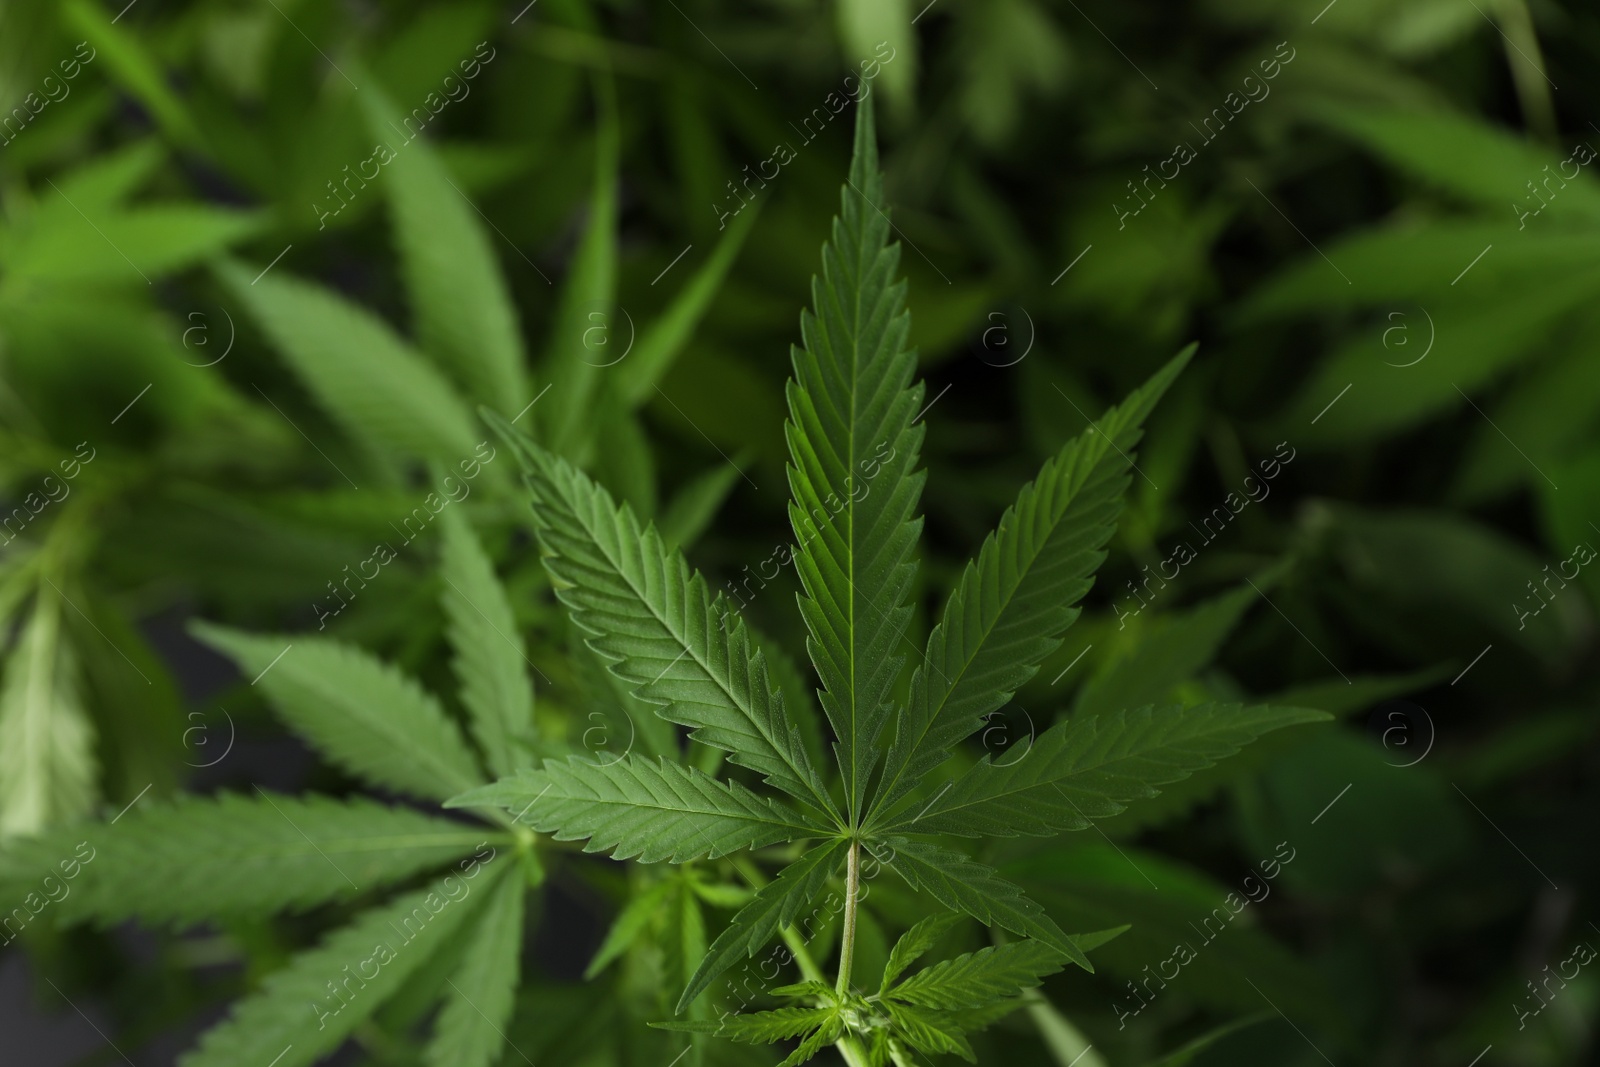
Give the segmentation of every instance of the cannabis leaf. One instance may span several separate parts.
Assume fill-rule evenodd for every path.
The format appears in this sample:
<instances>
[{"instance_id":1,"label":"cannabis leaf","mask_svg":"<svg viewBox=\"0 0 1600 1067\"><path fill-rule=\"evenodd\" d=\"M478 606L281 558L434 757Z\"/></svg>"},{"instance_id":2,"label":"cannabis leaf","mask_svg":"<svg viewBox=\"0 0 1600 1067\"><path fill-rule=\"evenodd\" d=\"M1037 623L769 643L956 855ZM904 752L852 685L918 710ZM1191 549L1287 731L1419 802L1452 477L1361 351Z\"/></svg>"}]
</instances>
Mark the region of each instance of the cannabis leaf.
<instances>
[{"instance_id":1,"label":"cannabis leaf","mask_svg":"<svg viewBox=\"0 0 1600 1067\"><path fill-rule=\"evenodd\" d=\"M1189 708L1173 706L1077 717L1042 733L1020 759L999 765L986 758L940 793L920 814L888 828L885 832L947 833L970 837L1007 837L1022 834L1045 835L1088 828L1090 818L1105 818L1124 810L1127 801L1157 795L1156 786L1184 778L1226 756L1268 731L1297 724L1330 720L1331 716L1316 710L1212 703Z\"/></svg>"},{"instance_id":2,"label":"cannabis leaf","mask_svg":"<svg viewBox=\"0 0 1600 1067\"><path fill-rule=\"evenodd\" d=\"M955 915L940 915L924 919L912 926L896 943L892 949L883 974L880 995L890 987L909 966L931 949L936 942L959 920Z\"/></svg>"},{"instance_id":3,"label":"cannabis leaf","mask_svg":"<svg viewBox=\"0 0 1600 1067\"><path fill-rule=\"evenodd\" d=\"M1115 525L1131 475L1131 453L1140 438L1144 420L1192 355L1192 346L1170 362L1130 398L1080 434L1045 465L985 541L976 561L969 563L928 643L925 663L914 673L909 705L898 721L874 811L889 810L949 755L953 746L979 729L987 715L1003 706L1060 644L1061 635L1079 615L1075 605L1089 589Z\"/></svg>"},{"instance_id":4,"label":"cannabis leaf","mask_svg":"<svg viewBox=\"0 0 1600 1067\"><path fill-rule=\"evenodd\" d=\"M489 414L523 463L537 503L535 516L546 565L575 623L590 635L588 645L613 662L611 669L636 687L635 694L659 706L661 716L692 729L691 739L726 750L734 763L754 769L816 813L836 811L785 710L782 695L770 686L763 656L752 646L746 626L711 596L706 579L691 571L680 554L669 552L654 527L642 527L632 511L574 467L536 445ZM831 823L818 818L814 825L826 829Z\"/></svg>"},{"instance_id":5,"label":"cannabis leaf","mask_svg":"<svg viewBox=\"0 0 1600 1067\"><path fill-rule=\"evenodd\" d=\"M523 933L524 885L514 872L504 874L485 891L489 897L473 920L460 965L447 981L450 987L426 1054L431 1067L487 1067L496 1061L505 1042L504 1028L511 1015L517 984Z\"/></svg>"},{"instance_id":6,"label":"cannabis leaf","mask_svg":"<svg viewBox=\"0 0 1600 1067\"><path fill-rule=\"evenodd\" d=\"M861 99L852 162L792 354L785 432L799 620L815 677L721 596L685 555L735 481L726 470L700 475L653 524L659 495L635 412L682 348L756 216L741 219L645 338L636 362L607 375L584 346L594 311L617 301L620 128L609 80L601 82L592 208L562 290L546 372L558 399L528 435L486 406L519 407L528 391L517 317L484 230L437 154L421 143L397 161L387 181L417 341L328 289L225 261L217 273L272 337L315 399L397 486L401 460L454 461L474 450L470 395L522 466L544 578L515 569L515 598L500 581L495 557L525 544L503 525L480 534L461 507L440 518L439 582L417 592L440 609L448 671L408 673L348 641L315 635L269 637L202 623L195 635L231 657L280 718L333 766L416 807L269 792L150 803L124 818L0 846L0 889L25 892L74 844L79 881L50 915L62 921L247 924L324 907L345 924L266 974L182 1062L201 1067L256 1061L303 1067L343 1046L435 1017L426 1042L401 1056L437 1067L486 1067L502 1061L521 976L527 888L541 884L546 861L593 873L562 841L621 860L680 865L629 874L634 891L588 966L589 975L679 990L669 1030L688 1034L698 1060L710 1036L757 1044L797 1042L784 1067L836 1045L850 1067L904 1065L916 1054L976 1057L969 1037L1035 995L1027 992L1126 928L1071 935L979 850L949 842L1081 831L1276 730L1328 717L1295 706L1155 705L1211 657L1248 602L1241 592L1170 627L1166 640L1083 689L1077 712L1034 738L1018 759L945 762L1058 651L1115 533L1147 420L1194 352L1188 348L1046 460L961 572L924 644L913 643L923 393L878 157L871 97ZM75 667L54 600L36 604L0 692L0 831L38 828L44 808L83 809L92 800L88 733L73 735ZM786 1004L713 1018L713 984L778 939L797 969L762 991ZM894 888L865 905L863 857L893 871L932 911L895 942L880 975L856 975L856 942L876 946L904 895ZM621 753L576 754L572 726L582 713L628 717L634 726ZM536 732L529 649L571 648L550 687L556 722ZM967 919L1022 939L922 964ZM109 192L149 165L131 157L97 180ZM358 103L375 126L394 115L377 88ZM415 679L456 681L445 700ZM543 632L553 606L570 625Z\"/></svg>"},{"instance_id":7,"label":"cannabis leaf","mask_svg":"<svg viewBox=\"0 0 1600 1067\"><path fill-rule=\"evenodd\" d=\"M805 1008L788 1007L753 1013L740 1013L716 1022L662 1023L661 1028L683 1032L716 1034L740 1042L766 1044L806 1034L822 1026L836 1013L830 1008Z\"/></svg>"},{"instance_id":8,"label":"cannabis leaf","mask_svg":"<svg viewBox=\"0 0 1600 1067\"><path fill-rule=\"evenodd\" d=\"M975 862L960 853L931 843L892 837L887 841L895 856L888 864L911 888L927 892L945 906L1011 932L1038 939L1078 965L1093 972L1089 959L1022 889L1000 877L992 868Z\"/></svg>"},{"instance_id":9,"label":"cannabis leaf","mask_svg":"<svg viewBox=\"0 0 1600 1067\"><path fill-rule=\"evenodd\" d=\"M359 798L340 800L317 796L293 797L260 792L256 796L225 794L212 798L180 798L164 804L145 803L128 812L114 827L92 827L60 832L59 849L66 856L81 839L93 859L84 864L70 894L58 904L63 921L93 920L105 926L135 917L151 923L193 924L223 918L259 920L282 911L299 911L392 884L463 857L485 844L484 829ZM125 877L130 869L143 873L138 880Z\"/></svg>"},{"instance_id":10,"label":"cannabis leaf","mask_svg":"<svg viewBox=\"0 0 1600 1067\"><path fill-rule=\"evenodd\" d=\"M759 1043L803 1038L785 1064L800 1064L834 1041L852 1064L903 1061L912 1051L973 1057L966 1029L981 1028L1018 1004L1017 996L1069 962L1093 970L1086 953L1121 930L1069 937L1023 890L990 867L929 837L997 837L1081 829L1229 754L1267 731L1327 717L1297 708L1203 705L1082 715L1044 732L1017 761L982 761L923 801L917 788L1058 649L1116 527L1145 420L1192 354L1188 349L1044 464L962 575L913 673L905 707L893 702L909 615L919 492L916 366L877 165L871 102L862 101L850 176L794 354L787 429L799 606L838 765L842 810L811 758L815 723L798 670L762 643L658 532L571 462L486 412L524 467L546 571L575 628L627 692L716 752L679 764L670 745L656 758L549 760L448 802L502 807L519 823L621 858L682 863L800 841L802 850L770 881L741 864L756 892L705 949L698 904L682 916L683 945L665 944L673 966L700 958L677 1001L677 1012L706 1010L698 999L722 974L781 934L807 980L768 991L810 1004L663 1024L669 1029ZM893 948L875 996L863 997L852 980L864 851L954 914L922 920ZM824 984L795 923L844 868L837 982ZM625 908L593 962L591 974L622 954L673 901L695 902L689 879L660 881ZM965 955L901 978L962 915L1027 939ZM781 802L707 773L723 754L786 795Z\"/></svg>"},{"instance_id":11,"label":"cannabis leaf","mask_svg":"<svg viewBox=\"0 0 1600 1067\"><path fill-rule=\"evenodd\" d=\"M629 756L602 765L577 756L563 761L547 760L542 770L530 770L451 799L446 807L495 806L514 812L516 821L564 840L589 839L585 851L614 851L615 858L681 863L699 857L715 858L736 851L815 834L818 829L775 800L761 798L738 783L725 783L693 769L664 760L653 762Z\"/></svg>"},{"instance_id":12,"label":"cannabis leaf","mask_svg":"<svg viewBox=\"0 0 1600 1067\"><path fill-rule=\"evenodd\" d=\"M427 457L449 464L471 455L479 438L467 407L441 373L379 317L325 288L288 276L282 267L265 273L228 260L216 268L220 278L237 299L250 310L316 400L356 440L382 453Z\"/></svg>"},{"instance_id":13,"label":"cannabis leaf","mask_svg":"<svg viewBox=\"0 0 1600 1067\"><path fill-rule=\"evenodd\" d=\"M225 1022L206 1032L197 1048L180 1060L180 1067L230 1067L282 1051L277 1067L305 1067L336 1048L479 912L492 894L495 882L508 876L514 865L503 861L483 883L469 883L451 874L368 912L265 978L259 991L240 1002Z\"/></svg>"},{"instance_id":14,"label":"cannabis leaf","mask_svg":"<svg viewBox=\"0 0 1600 1067\"><path fill-rule=\"evenodd\" d=\"M480 775L466 744L436 698L399 673L360 650L329 639L305 637L262 638L207 624L197 624L193 630L200 639L233 656L267 693L281 717L348 770L374 784L437 799L448 798L477 783Z\"/></svg>"},{"instance_id":15,"label":"cannabis leaf","mask_svg":"<svg viewBox=\"0 0 1600 1067\"><path fill-rule=\"evenodd\" d=\"M938 963L919 972L885 991L884 996L929 1009L950 1010L982 1007L1037 986L1042 977L1060 970L1063 960L1053 949L1039 941L1022 941L984 949Z\"/></svg>"},{"instance_id":16,"label":"cannabis leaf","mask_svg":"<svg viewBox=\"0 0 1600 1067\"><path fill-rule=\"evenodd\" d=\"M526 761L523 755L533 731L533 694L525 669L527 662L510 604L494 572L493 565L467 520L455 509L446 509L439 517L442 539L441 574L444 584L441 593L462 701L468 711L471 729L490 768L497 774L509 774Z\"/></svg>"},{"instance_id":17,"label":"cannabis leaf","mask_svg":"<svg viewBox=\"0 0 1600 1067\"><path fill-rule=\"evenodd\" d=\"M474 400L518 412L526 402L523 348L513 302L495 259L482 216L453 180L427 139L417 136L385 163L383 185L389 196L403 277L413 310L419 343L441 369L453 373ZM401 121L398 109L369 76L361 78L368 89L359 96L373 137L388 139Z\"/></svg>"},{"instance_id":18,"label":"cannabis leaf","mask_svg":"<svg viewBox=\"0 0 1600 1067\"><path fill-rule=\"evenodd\" d=\"M41 589L0 682L0 838L36 833L48 826L78 818L87 812L95 796L94 732L80 700L77 659L63 627L61 594Z\"/></svg>"},{"instance_id":19,"label":"cannabis leaf","mask_svg":"<svg viewBox=\"0 0 1600 1067\"><path fill-rule=\"evenodd\" d=\"M806 592L799 604L808 629L808 647L824 687L820 698L834 731L851 825L859 825L879 736L889 717L889 691L904 659L899 647L910 619L909 593L915 569L910 557L921 525L913 516L925 474L913 473L924 430L912 421L921 404L923 386L912 384L917 356L905 346L911 320L904 309L905 282L895 282L899 245L890 245L871 105L862 106L856 130L854 156L830 243L824 247L822 273L812 284L813 309L801 315L803 346L793 349L794 378L788 386L790 517L799 546L793 557Z\"/></svg>"}]
</instances>

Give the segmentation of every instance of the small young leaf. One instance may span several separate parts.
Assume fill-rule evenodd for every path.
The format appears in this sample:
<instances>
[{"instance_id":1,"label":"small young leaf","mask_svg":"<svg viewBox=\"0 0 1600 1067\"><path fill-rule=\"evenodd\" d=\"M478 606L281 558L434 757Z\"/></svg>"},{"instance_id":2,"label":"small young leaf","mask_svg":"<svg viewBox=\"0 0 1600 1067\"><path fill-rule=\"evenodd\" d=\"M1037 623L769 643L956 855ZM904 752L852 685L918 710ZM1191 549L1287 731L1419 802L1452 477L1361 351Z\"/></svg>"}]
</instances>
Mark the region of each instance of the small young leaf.
<instances>
[{"instance_id":1,"label":"small young leaf","mask_svg":"<svg viewBox=\"0 0 1600 1067\"><path fill-rule=\"evenodd\" d=\"M720 1021L678 1022L653 1023L657 1028L674 1031L722 1036L738 1042L754 1044L768 1044L806 1034L824 1024L835 1012L829 1008L784 1007L755 1013L732 1013L723 1017Z\"/></svg>"},{"instance_id":2,"label":"small young leaf","mask_svg":"<svg viewBox=\"0 0 1600 1067\"><path fill-rule=\"evenodd\" d=\"M959 853L932 844L893 837L887 842L895 853L888 865L915 890L926 891L947 907L973 917L986 924L1040 940L1087 971L1095 970L1082 950L1060 930L1039 905L1027 897L1021 888L1001 878L992 868L976 863Z\"/></svg>"},{"instance_id":3,"label":"small young leaf","mask_svg":"<svg viewBox=\"0 0 1600 1067\"><path fill-rule=\"evenodd\" d=\"M959 1026L949 1019L932 1012L921 1011L909 1005L890 1000L883 1004L894 1026L894 1036L917 1050L929 1055L954 1054L975 1063L976 1057Z\"/></svg>"},{"instance_id":4,"label":"small young leaf","mask_svg":"<svg viewBox=\"0 0 1600 1067\"><path fill-rule=\"evenodd\" d=\"M1012 997L1039 984L1041 978L1060 970L1065 961L1059 952L1039 940L1023 940L980 950L943 961L916 973L886 992L886 997L937 1010L975 1009Z\"/></svg>"},{"instance_id":5,"label":"small young leaf","mask_svg":"<svg viewBox=\"0 0 1600 1067\"><path fill-rule=\"evenodd\" d=\"M802 982L773 988L769 990L771 995L779 997L801 998L814 997L830 1005L838 1002L838 998L835 989L826 983L818 980L807 980Z\"/></svg>"},{"instance_id":6,"label":"small young leaf","mask_svg":"<svg viewBox=\"0 0 1600 1067\"><path fill-rule=\"evenodd\" d=\"M940 915L921 920L909 929L896 943L891 953L882 978L880 994L888 989L907 968L929 950L960 918L955 915Z\"/></svg>"},{"instance_id":7,"label":"small young leaf","mask_svg":"<svg viewBox=\"0 0 1600 1067\"><path fill-rule=\"evenodd\" d=\"M631 898L613 922L599 948L584 972L584 980L591 980L631 947L675 891L675 881L664 878Z\"/></svg>"},{"instance_id":8,"label":"small young leaf","mask_svg":"<svg viewBox=\"0 0 1600 1067\"><path fill-rule=\"evenodd\" d=\"M814 1057L826 1046L840 1039L844 1032L844 1023L836 1012L831 1014L821 1027L804 1040L794 1052L780 1063L778 1067L799 1067Z\"/></svg>"}]
</instances>

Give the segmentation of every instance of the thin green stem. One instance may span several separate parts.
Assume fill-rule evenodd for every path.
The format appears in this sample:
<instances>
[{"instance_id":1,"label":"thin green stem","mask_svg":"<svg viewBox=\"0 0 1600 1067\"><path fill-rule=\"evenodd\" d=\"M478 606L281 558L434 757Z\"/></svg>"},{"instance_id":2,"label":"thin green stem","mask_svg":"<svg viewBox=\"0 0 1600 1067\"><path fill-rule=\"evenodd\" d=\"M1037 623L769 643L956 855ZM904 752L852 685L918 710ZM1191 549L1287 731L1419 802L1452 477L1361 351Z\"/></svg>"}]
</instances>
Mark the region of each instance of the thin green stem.
<instances>
[{"instance_id":1,"label":"thin green stem","mask_svg":"<svg viewBox=\"0 0 1600 1067\"><path fill-rule=\"evenodd\" d=\"M823 973L806 948L806 941L793 926L787 925L781 928L780 934L793 956L804 978L813 981L823 981ZM853 1035L847 1034L834 1043L848 1067L867 1067L868 1060ZM739 858L733 858L732 863L754 888L759 889L768 881L753 865Z\"/></svg>"},{"instance_id":2,"label":"thin green stem","mask_svg":"<svg viewBox=\"0 0 1600 1067\"><path fill-rule=\"evenodd\" d=\"M849 995L855 943L860 876L859 841L851 840L848 850L846 896L836 992L842 996Z\"/></svg>"}]
</instances>

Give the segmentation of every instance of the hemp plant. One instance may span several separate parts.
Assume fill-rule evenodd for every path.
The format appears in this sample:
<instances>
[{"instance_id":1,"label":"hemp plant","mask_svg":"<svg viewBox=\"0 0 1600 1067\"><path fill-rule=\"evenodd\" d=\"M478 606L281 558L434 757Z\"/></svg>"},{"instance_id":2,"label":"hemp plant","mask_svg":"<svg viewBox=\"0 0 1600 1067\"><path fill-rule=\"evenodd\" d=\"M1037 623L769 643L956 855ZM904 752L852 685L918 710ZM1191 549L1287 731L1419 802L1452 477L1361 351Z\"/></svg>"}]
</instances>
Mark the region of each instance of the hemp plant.
<instances>
[{"instance_id":1,"label":"hemp plant","mask_svg":"<svg viewBox=\"0 0 1600 1067\"><path fill-rule=\"evenodd\" d=\"M663 1025L757 1044L801 1039L784 1066L802 1063L832 1043L852 1066L908 1063L913 1053L973 1055L966 1037L1019 1003L1019 994L1069 963L1092 970L1086 951L1115 932L1069 936L1019 887L946 841L1079 831L1277 728L1327 717L1306 709L1224 704L1143 708L1075 718L1041 733L1022 757L1002 764L985 759L952 777L941 768L1058 648L1114 532L1144 420L1191 355L1187 350L1043 465L966 567L924 649L908 640L923 471L917 469L924 392L908 342L910 323L879 172L870 100L862 101L849 176L802 325L787 394L792 560L804 589L798 600L837 766L816 766L793 714L757 637L723 596L654 530L579 469L502 422L498 426L524 466L545 566L572 622L616 676L691 739L761 778L765 792L667 758L567 756L458 795L448 806L504 808L518 824L620 859L679 864L802 842L798 856L754 894L711 945L676 1003L680 1015L725 972L785 932L843 870L844 910L832 981L801 946L794 952L806 980L771 990L784 1007ZM917 923L896 944L882 976L857 974L855 960L864 855L878 860L951 913ZM1020 938L907 972L962 915ZM897 687L908 658L913 667L908 688Z\"/></svg>"}]
</instances>

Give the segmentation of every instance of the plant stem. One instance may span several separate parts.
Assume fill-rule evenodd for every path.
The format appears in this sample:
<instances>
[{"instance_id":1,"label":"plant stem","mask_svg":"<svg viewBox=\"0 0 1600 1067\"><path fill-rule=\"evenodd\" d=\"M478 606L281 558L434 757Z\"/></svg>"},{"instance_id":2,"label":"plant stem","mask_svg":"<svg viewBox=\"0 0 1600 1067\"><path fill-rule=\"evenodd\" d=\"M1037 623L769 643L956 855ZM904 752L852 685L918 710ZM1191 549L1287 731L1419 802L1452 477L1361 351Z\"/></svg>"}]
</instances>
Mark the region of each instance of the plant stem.
<instances>
[{"instance_id":1,"label":"plant stem","mask_svg":"<svg viewBox=\"0 0 1600 1067\"><path fill-rule=\"evenodd\" d=\"M804 977L809 980L822 981L822 972L810 955L805 946L805 942L793 928L787 926L782 929L782 936L794 957ZM849 1067L866 1067L867 1059L853 1035L847 1034L834 1043L836 1048Z\"/></svg>"},{"instance_id":2,"label":"plant stem","mask_svg":"<svg viewBox=\"0 0 1600 1067\"><path fill-rule=\"evenodd\" d=\"M857 917L857 900L859 893L860 871L859 842L852 840L849 847L847 863L847 887L836 992L841 996L849 995Z\"/></svg>"},{"instance_id":3,"label":"plant stem","mask_svg":"<svg viewBox=\"0 0 1600 1067\"><path fill-rule=\"evenodd\" d=\"M861 856L855 842L850 843L850 868L845 876L849 895L845 902L845 932L842 944L846 946L838 960L839 989L847 989L850 984L850 961L856 947L856 894L861 886ZM810 981L822 982L822 970L805 947L805 940L793 926L785 926L779 932L803 975ZM833 1042L848 1067L867 1067L867 1056L852 1033L847 1033ZM749 862L734 858L733 866L754 888L761 889L767 879Z\"/></svg>"}]
</instances>

